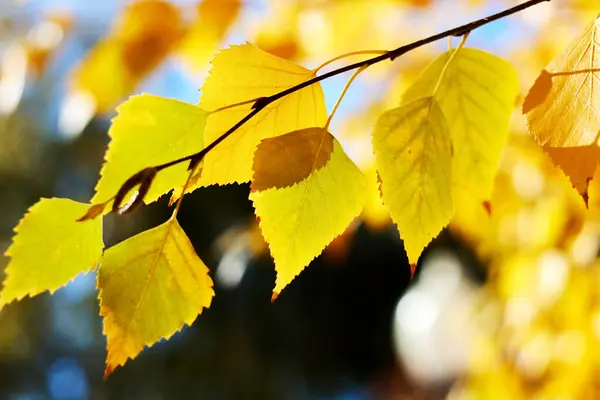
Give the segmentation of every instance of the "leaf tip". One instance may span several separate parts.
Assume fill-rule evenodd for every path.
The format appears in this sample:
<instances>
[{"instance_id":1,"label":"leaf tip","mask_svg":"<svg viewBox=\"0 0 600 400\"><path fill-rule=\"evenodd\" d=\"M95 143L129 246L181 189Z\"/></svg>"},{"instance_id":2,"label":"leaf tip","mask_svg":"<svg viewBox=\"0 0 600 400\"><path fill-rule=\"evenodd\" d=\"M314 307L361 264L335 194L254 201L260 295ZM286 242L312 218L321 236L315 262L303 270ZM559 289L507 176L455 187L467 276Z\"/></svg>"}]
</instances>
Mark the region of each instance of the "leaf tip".
<instances>
[{"instance_id":1,"label":"leaf tip","mask_svg":"<svg viewBox=\"0 0 600 400\"><path fill-rule=\"evenodd\" d=\"M492 206L490 201L488 200L484 201L483 201L482 205L485 211L489 218L492 214Z\"/></svg>"},{"instance_id":2,"label":"leaf tip","mask_svg":"<svg viewBox=\"0 0 600 400\"><path fill-rule=\"evenodd\" d=\"M112 373L114 369L112 365L107 365L105 370L103 379L105 383L108 379L108 378Z\"/></svg>"},{"instance_id":3,"label":"leaf tip","mask_svg":"<svg viewBox=\"0 0 600 400\"><path fill-rule=\"evenodd\" d=\"M271 303L274 303L277 298L278 298L280 293L275 291L274 291L271 298Z\"/></svg>"},{"instance_id":4,"label":"leaf tip","mask_svg":"<svg viewBox=\"0 0 600 400\"><path fill-rule=\"evenodd\" d=\"M89 207L85 214L76 220L78 222L83 222L85 221L94 219L103 214L106 204L107 203L103 203L99 204L94 204Z\"/></svg>"},{"instance_id":5,"label":"leaf tip","mask_svg":"<svg viewBox=\"0 0 600 400\"><path fill-rule=\"evenodd\" d=\"M410 279L411 281L414 277L415 272L417 267L417 263L411 263L410 266Z\"/></svg>"}]
</instances>

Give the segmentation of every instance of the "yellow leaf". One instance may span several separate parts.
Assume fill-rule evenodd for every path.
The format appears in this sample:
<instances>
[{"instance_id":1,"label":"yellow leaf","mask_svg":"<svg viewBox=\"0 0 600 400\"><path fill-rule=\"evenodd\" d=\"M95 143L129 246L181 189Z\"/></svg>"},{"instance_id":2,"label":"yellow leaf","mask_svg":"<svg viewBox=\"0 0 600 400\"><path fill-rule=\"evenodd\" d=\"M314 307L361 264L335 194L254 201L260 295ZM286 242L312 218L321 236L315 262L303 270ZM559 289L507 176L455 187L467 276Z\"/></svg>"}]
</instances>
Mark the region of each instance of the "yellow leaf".
<instances>
[{"instance_id":1,"label":"yellow leaf","mask_svg":"<svg viewBox=\"0 0 600 400\"><path fill-rule=\"evenodd\" d=\"M516 71L508 62L488 53L475 49L461 48L443 73L444 68L454 50L441 55L418 79L404 95L403 100L407 103L423 97L434 96L442 110L449 127L453 145L454 155L452 160L453 182L453 199L456 207L466 203L466 197L481 202L488 201L492 191L500 155L509 134L509 122L519 90L519 81ZM434 90L439 80L439 88L434 95Z\"/></svg>"},{"instance_id":2,"label":"yellow leaf","mask_svg":"<svg viewBox=\"0 0 600 400\"><path fill-rule=\"evenodd\" d=\"M600 17L587 27L582 35L573 41L567 49L547 66L531 89L526 98L523 111L527 116L530 132L539 145L554 147L570 147L585 146L593 144L597 145L600 126Z\"/></svg>"},{"instance_id":3,"label":"yellow leaf","mask_svg":"<svg viewBox=\"0 0 600 400\"><path fill-rule=\"evenodd\" d=\"M443 113L435 98L423 98L386 112L377 121L373 135L373 146L376 159L376 166L382 181L381 187L384 204L386 204L403 240L410 263L415 264L424 248L449 222L453 213L452 188L452 145L449 129Z\"/></svg>"},{"instance_id":4,"label":"yellow leaf","mask_svg":"<svg viewBox=\"0 0 600 400\"><path fill-rule=\"evenodd\" d=\"M250 196L260 221L260 226L263 236L267 242L274 261L277 274L273 297L275 298L336 236L340 235L360 212L365 202L366 184L364 176L347 156L338 142L333 137L322 140L333 142L333 150L327 163L320 169L314 169L311 175L293 186L251 192ZM325 148L319 148L313 155L313 163L323 157L320 153L324 152ZM264 141L287 142L286 138L278 137ZM331 136L324 128L314 128L314 133L319 129L322 135ZM282 152L274 152L271 157L286 157ZM299 133L294 131L290 135Z\"/></svg>"},{"instance_id":5,"label":"yellow leaf","mask_svg":"<svg viewBox=\"0 0 600 400\"><path fill-rule=\"evenodd\" d=\"M100 293L101 314L104 318L104 332L107 337L107 363L105 376L107 376L118 366L124 365L129 358L134 358L146 345L150 346L163 338L167 339L182 328L184 324L191 325L204 308L209 307L214 294L212 281L208 274L208 269L195 252L193 246L175 218L159 226L139 234L107 250L102 259L98 274L98 285Z\"/></svg>"},{"instance_id":6,"label":"yellow leaf","mask_svg":"<svg viewBox=\"0 0 600 400\"><path fill-rule=\"evenodd\" d=\"M198 3L197 8L197 19L191 26L179 47L179 51L183 57L194 69L201 70L208 66L210 60L224 36L237 17L241 9L242 3L240 0L203 0Z\"/></svg>"},{"instance_id":7,"label":"yellow leaf","mask_svg":"<svg viewBox=\"0 0 600 400\"><path fill-rule=\"evenodd\" d=\"M52 293L67 283L78 274L87 271L96 266L101 256L103 247L102 234L102 219L77 223L76 219L85 213L88 205L67 199L54 198L42 199L31 207L15 229L15 235L6 255L11 258L6 268L6 276L0 298L0 307L15 300L19 300L28 295L33 296L46 291Z\"/></svg>"},{"instance_id":8,"label":"yellow leaf","mask_svg":"<svg viewBox=\"0 0 600 400\"><path fill-rule=\"evenodd\" d=\"M325 129L313 127L288 133L275 138L263 140L259 145L254 156L253 168L254 172L251 188L254 191L262 191L273 187L282 188L290 186L301 181L314 172L326 165L330 158L333 148L334 137L328 134Z\"/></svg>"},{"instance_id":9,"label":"yellow leaf","mask_svg":"<svg viewBox=\"0 0 600 400\"><path fill-rule=\"evenodd\" d=\"M106 161L101 169L101 177L96 187L96 193L92 200L93 203L100 203L112 198L126 180L144 168L165 163L196 152L203 148L203 134L207 119L208 113L195 105L145 94L132 97L118 107L118 116L114 118L109 133L111 140L105 157ZM162 195L184 183L188 176L187 163L182 163L160 171L152 183L145 199L146 204L155 201Z\"/></svg>"},{"instance_id":10,"label":"yellow leaf","mask_svg":"<svg viewBox=\"0 0 600 400\"><path fill-rule=\"evenodd\" d=\"M252 177L252 165L254 152L261 140L305 128L324 125L327 117L324 97L320 84L315 84L283 98L268 106L218 146L205 157L200 185L239 183L250 181ZM313 78L315 73L291 62L277 57L263 51L251 44L239 45L222 51L213 59L211 73L203 85L200 106L207 110L211 110L260 97L269 96ZM208 122L205 135L205 144L209 144L249 113L251 105L245 105L213 114Z\"/></svg>"}]
</instances>

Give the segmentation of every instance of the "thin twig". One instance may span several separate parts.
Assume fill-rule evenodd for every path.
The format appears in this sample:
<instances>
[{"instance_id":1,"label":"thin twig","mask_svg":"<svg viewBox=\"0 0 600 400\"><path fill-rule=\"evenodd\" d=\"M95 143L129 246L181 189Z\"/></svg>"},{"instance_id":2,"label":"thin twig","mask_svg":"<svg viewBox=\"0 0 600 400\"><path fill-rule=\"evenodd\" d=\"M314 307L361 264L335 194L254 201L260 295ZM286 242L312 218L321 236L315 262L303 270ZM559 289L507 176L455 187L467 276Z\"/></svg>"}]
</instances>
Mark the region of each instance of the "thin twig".
<instances>
[{"instance_id":1,"label":"thin twig","mask_svg":"<svg viewBox=\"0 0 600 400\"><path fill-rule=\"evenodd\" d=\"M214 141L196 153L153 167L159 171L184 162L190 161L189 170L193 170L210 151L270 104L282 98L314 84L349 71L367 67L388 60L393 61L397 58L411 51L444 38L448 38L456 36L462 36L481 27L490 23L509 16L544 2L549 2L552 0L530 0L521 4L490 16L442 32L400 47L377 56L332 70L270 96L260 98L255 101L249 113Z\"/></svg>"}]
</instances>

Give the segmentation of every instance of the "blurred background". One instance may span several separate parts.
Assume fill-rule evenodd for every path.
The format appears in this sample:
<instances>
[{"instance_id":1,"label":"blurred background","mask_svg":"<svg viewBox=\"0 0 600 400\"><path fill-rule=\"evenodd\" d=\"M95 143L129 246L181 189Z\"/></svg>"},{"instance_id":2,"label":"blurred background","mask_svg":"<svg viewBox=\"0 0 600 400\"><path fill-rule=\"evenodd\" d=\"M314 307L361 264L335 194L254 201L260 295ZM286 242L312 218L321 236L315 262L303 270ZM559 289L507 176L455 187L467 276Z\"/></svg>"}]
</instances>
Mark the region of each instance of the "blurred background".
<instances>
[{"instance_id":1,"label":"blurred background","mask_svg":"<svg viewBox=\"0 0 600 400\"><path fill-rule=\"evenodd\" d=\"M495 190L488 206L463 204L452 223L424 252L412 282L402 242L378 196L369 137L377 116L398 103L402 93L423 68L449 46L442 41L365 71L351 88L330 129L371 181L369 200L360 218L297 278L272 305L270 299L275 277L272 262L255 220L246 185L203 188L186 197L179 219L215 282L216 298L192 326L144 351L104 382L105 340L99 315L94 272L79 277L52 296L45 294L7 306L0 314L0 399L318 399L594 399L600 397L600 267L598 263L600 202L590 204L589 212L564 175L530 139L516 103L511 136L501 159ZM102 0L0 0L0 252L9 247L13 227L39 197L62 197L90 201L108 141L107 130L116 105L133 93L146 92L196 103L213 54L220 48L249 41L276 55L313 67L339 54L362 49L389 49L520 3L512 0ZM545 65L560 53L600 12L597 0L555 0L473 32L466 43L509 59L519 71L524 94ZM165 199L128 216L105 216L105 244L110 245L165 221L170 214ZM322 83L330 111L348 76L342 76ZM9 260L0 257L0 272Z\"/></svg>"}]
</instances>

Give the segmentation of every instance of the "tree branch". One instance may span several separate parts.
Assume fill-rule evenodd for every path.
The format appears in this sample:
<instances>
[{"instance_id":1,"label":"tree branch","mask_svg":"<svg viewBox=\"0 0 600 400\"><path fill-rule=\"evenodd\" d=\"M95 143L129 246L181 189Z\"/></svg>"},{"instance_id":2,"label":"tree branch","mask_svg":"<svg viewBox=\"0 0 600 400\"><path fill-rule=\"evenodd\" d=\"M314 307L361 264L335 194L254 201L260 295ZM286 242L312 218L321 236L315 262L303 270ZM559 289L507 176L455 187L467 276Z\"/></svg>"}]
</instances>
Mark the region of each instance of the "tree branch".
<instances>
[{"instance_id":1,"label":"tree branch","mask_svg":"<svg viewBox=\"0 0 600 400\"><path fill-rule=\"evenodd\" d=\"M210 151L270 104L282 98L314 84L349 71L370 66L388 60L393 61L397 58L413 50L444 38L455 36L462 36L487 24L509 16L544 2L548 2L552 0L530 0L521 4L484 18L445 31L397 48L380 55L330 71L270 96L260 98L254 103L250 112L223 134L199 152L153 167L157 172L175 165L185 162L190 161L189 170L193 170Z\"/></svg>"}]
</instances>

